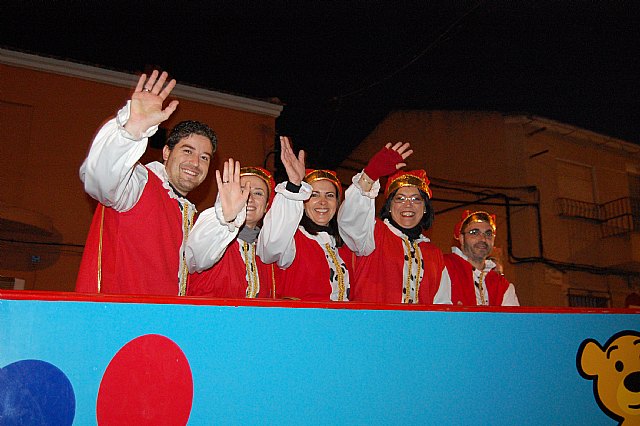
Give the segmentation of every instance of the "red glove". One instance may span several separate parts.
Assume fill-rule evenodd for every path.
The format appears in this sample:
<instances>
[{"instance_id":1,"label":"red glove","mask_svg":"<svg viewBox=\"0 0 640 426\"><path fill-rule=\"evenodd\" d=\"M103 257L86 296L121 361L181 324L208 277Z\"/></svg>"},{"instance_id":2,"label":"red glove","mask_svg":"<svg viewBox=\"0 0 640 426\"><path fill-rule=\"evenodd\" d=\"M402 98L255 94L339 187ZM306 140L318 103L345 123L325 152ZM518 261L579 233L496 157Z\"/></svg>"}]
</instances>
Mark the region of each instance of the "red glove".
<instances>
[{"instance_id":1,"label":"red glove","mask_svg":"<svg viewBox=\"0 0 640 426\"><path fill-rule=\"evenodd\" d=\"M387 176L393 173L397 170L397 164L405 161L398 152L385 147L375 154L364 169L364 173L374 181L378 180L381 176Z\"/></svg>"}]
</instances>

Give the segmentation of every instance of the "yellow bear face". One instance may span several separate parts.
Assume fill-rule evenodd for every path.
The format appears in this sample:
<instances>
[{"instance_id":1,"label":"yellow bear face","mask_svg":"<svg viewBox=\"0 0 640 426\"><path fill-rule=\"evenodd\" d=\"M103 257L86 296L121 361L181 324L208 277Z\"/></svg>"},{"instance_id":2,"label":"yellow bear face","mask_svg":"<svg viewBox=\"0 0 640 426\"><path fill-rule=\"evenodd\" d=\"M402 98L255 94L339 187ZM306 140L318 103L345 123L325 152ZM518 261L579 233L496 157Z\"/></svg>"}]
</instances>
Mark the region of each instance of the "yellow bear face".
<instances>
[{"instance_id":1,"label":"yellow bear face","mask_svg":"<svg viewBox=\"0 0 640 426\"><path fill-rule=\"evenodd\" d=\"M640 425L640 331L626 330L617 333L610 338L602 348L594 339L587 339L581 343L577 356L577 365L579 373L586 379L594 381L594 395L601 409L608 415L625 425Z\"/></svg>"}]
</instances>

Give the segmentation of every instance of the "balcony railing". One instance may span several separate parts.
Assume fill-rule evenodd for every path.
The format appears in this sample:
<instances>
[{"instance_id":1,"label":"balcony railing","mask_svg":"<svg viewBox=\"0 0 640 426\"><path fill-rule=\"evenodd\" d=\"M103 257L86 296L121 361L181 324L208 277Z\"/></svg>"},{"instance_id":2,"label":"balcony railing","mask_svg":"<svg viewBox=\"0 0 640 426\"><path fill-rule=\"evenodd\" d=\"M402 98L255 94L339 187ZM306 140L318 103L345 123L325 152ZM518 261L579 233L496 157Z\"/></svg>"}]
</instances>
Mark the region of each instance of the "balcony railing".
<instances>
[{"instance_id":1,"label":"balcony railing","mask_svg":"<svg viewBox=\"0 0 640 426\"><path fill-rule=\"evenodd\" d=\"M558 210L558 214L562 216L587 219L599 222L602 220L601 205L597 204L565 198L558 198L556 201L556 206Z\"/></svg>"},{"instance_id":2,"label":"balcony railing","mask_svg":"<svg viewBox=\"0 0 640 426\"><path fill-rule=\"evenodd\" d=\"M563 198L556 199L556 205L559 216L587 219L599 223L602 237L608 237L627 234L636 231L640 231L640 198L624 197L602 204L598 204Z\"/></svg>"},{"instance_id":3,"label":"balcony railing","mask_svg":"<svg viewBox=\"0 0 640 426\"><path fill-rule=\"evenodd\" d=\"M602 235L605 237L610 236L621 235L640 230L640 199L634 198L626 197L611 201L602 205L604 220L601 225Z\"/></svg>"}]
</instances>

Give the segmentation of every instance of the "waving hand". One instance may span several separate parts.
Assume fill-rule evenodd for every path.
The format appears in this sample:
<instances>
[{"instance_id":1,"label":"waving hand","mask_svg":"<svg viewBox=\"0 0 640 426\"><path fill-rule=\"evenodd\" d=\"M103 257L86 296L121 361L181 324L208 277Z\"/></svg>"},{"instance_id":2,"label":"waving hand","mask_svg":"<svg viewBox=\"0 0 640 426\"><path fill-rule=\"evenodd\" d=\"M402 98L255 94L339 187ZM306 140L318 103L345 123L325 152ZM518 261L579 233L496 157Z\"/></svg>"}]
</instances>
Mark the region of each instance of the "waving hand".
<instances>
[{"instance_id":1,"label":"waving hand","mask_svg":"<svg viewBox=\"0 0 640 426\"><path fill-rule=\"evenodd\" d=\"M139 79L131 100L131 108L130 117L124 127L132 135L139 138L145 131L151 127L159 124L168 119L178 106L178 100L171 101L163 110L163 104L175 86L177 81L173 79L167 82L168 73L164 72L160 73L155 69L147 80L146 74L142 74Z\"/></svg>"},{"instance_id":2,"label":"waving hand","mask_svg":"<svg viewBox=\"0 0 640 426\"><path fill-rule=\"evenodd\" d=\"M243 189L240 182L240 163L230 158L224 165L222 175L219 170L216 170L216 177L220 199L222 207L225 222L233 222L239 213L245 208L251 190L249 182Z\"/></svg>"},{"instance_id":3,"label":"waving hand","mask_svg":"<svg viewBox=\"0 0 640 426\"><path fill-rule=\"evenodd\" d=\"M280 137L281 145L281 160L287 173L288 181L296 185L300 185L305 175L305 154L303 150L300 150L297 158L291 146L291 142L289 137L284 136Z\"/></svg>"}]
</instances>

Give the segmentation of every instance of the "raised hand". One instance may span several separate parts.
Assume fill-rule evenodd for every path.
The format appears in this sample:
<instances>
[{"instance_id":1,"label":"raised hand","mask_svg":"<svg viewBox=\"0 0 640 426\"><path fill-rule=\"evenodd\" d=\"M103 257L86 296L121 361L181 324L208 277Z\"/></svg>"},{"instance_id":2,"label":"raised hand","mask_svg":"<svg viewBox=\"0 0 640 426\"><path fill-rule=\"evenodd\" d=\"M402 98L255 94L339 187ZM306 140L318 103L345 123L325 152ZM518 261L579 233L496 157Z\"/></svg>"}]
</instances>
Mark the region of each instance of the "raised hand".
<instances>
[{"instance_id":1,"label":"raised hand","mask_svg":"<svg viewBox=\"0 0 640 426\"><path fill-rule=\"evenodd\" d=\"M391 147L391 142L384 146L396 152L402 156L402 160L406 160L413 152L413 150L409 148L411 144L407 143L398 142ZM396 170L406 166L406 162L396 163Z\"/></svg>"},{"instance_id":2,"label":"raised hand","mask_svg":"<svg viewBox=\"0 0 640 426\"><path fill-rule=\"evenodd\" d=\"M383 176L387 176L407 165L404 161L414 152L410 148L410 144L408 143L397 142L396 144L387 143L384 148L374 155L366 167L364 171L369 178L374 181Z\"/></svg>"},{"instance_id":3,"label":"raised hand","mask_svg":"<svg viewBox=\"0 0 640 426\"><path fill-rule=\"evenodd\" d=\"M281 160L286 170L289 182L296 185L300 185L306 173L305 164L305 154L303 150L300 150L297 158L292 148L290 139L285 136L280 137L281 147Z\"/></svg>"},{"instance_id":4,"label":"raised hand","mask_svg":"<svg viewBox=\"0 0 640 426\"><path fill-rule=\"evenodd\" d=\"M220 170L216 170L216 177L223 215L226 222L233 222L239 213L245 208L251 189L249 182L242 188L240 181L240 163L231 158L224 163L222 176Z\"/></svg>"},{"instance_id":5,"label":"raised hand","mask_svg":"<svg viewBox=\"0 0 640 426\"><path fill-rule=\"evenodd\" d=\"M164 72L160 73L155 69L147 80L146 74L142 74L139 79L131 99L131 106L130 117L124 127L130 134L137 138L141 137L144 132L151 127L159 124L168 119L178 106L178 100L171 101L163 110L163 103L176 85L176 80L173 79L167 82L168 73Z\"/></svg>"}]
</instances>

